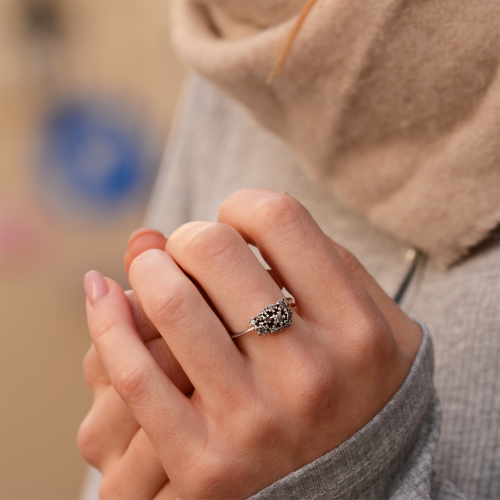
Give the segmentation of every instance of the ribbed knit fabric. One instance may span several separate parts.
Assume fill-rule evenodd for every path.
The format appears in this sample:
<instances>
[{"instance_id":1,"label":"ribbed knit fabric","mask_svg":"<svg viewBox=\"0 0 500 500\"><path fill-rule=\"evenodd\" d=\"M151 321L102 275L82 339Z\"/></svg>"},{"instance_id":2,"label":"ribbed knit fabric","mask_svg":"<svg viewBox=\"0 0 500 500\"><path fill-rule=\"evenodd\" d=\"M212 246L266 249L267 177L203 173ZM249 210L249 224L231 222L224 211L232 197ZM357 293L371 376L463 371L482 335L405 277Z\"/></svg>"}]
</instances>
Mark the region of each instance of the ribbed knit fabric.
<instances>
[{"instance_id":1,"label":"ribbed knit fabric","mask_svg":"<svg viewBox=\"0 0 500 500\"><path fill-rule=\"evenodd\" d=\"M433 485L433 478L429 472L439 437L441 418L439 403L433 389L433 353L431 340L425 325L421 324L424 336L418 355L405 382L398 392L379 414L350 439L334 450L253 496L252 500L274 499L279 500L315 500L320 498L354 500L362 498L427 498L433 486L442 498L450 498L442 495L442 481ZM461 498L458 492L451 489L456 498Z\"/></svg>"},{"instance_id":2,"label":"ribbed knit fabric","mask_svg":"<svg viewBox=\"0 0 500 500\"><path fill-rule=\"evenodd\" d=\"M412 315L424 319L431 329L435 345L436 361L435 384L442 403L444 424L435 465L437 470L471 498L484 499L500 499L500 242L498 238L483 246L476 255L446 272L441 271L431 261L422 267L403 304L404 308Z\"/></svg>"},{"instance_id":3,"label":"ribbed knit fabric","mask_svg":"<svg viewBox=\"0 0 500 500\"><path fill-rule=\"evenodd\" d=\"M255 499L328 498L462 498L492 500L500 498L500 245L498 238L485 245L466 260L445 272L427 259L422 260L403 302L403 307L411 316L420 318L429 328L435 344L435 384L442 407L442 431L439 439L440 412L436 400L425 406L431 392L432 364L428 361L415 364L412 373L418 372L427 383L411 385L411 375L405 385L411 389L399 391L392 402L393 408L399 408L392 421L388 407L347 443L256 495ZM237 189L254 187L288 191L307 207L326 233L353 251L389 294L394 294L409 268L405 255L409 247L372 226L359 216L340 206L329 193L306 176L287 147L251 121L241 108L204 81L195 78L189 85L149 210L147 224L169 233L188 220L216 220L219 204ZM397 441L402 431L417 438ZM414 410L405 418L401 418L405 406ZM414 418L422 408L428 408L421 418ZM366 463L367 455L375 458ZM343 489L342 483L353 487Z\"/></svg>"}]
</instances>

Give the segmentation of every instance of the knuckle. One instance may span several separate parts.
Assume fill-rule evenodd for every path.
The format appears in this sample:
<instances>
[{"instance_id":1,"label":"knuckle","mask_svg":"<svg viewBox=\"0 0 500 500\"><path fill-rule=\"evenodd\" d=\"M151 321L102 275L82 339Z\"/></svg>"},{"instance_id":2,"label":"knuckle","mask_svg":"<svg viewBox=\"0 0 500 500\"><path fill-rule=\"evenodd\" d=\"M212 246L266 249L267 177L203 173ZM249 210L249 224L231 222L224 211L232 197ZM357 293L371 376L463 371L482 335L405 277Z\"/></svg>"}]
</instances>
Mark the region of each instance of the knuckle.
<instances>
[{"instance_id":1,"label":"knuckle","mask_svg":"<svg viewBox=\"0 0 500 500\"><path fill-rule=\"evenodd\" d=\"M255 196L257 190L249 188L244 188L238 190L234 192L223 201L220 206L218 220L225 220L227 216L231 217L235 210L242 206L243 200L247 201Z\"/></svg>"},{"instance_id":2,"label":"knuckle","mask_svg":"<svg viewBox=\"0 0 500 500\"><path fill-rule=\"evenodd\" d=\"M109 481L108 481L106 476L103 476L100 484L98 490L98 495L100 500L111 500L113 497L114 493L115 493L113 488L111 487L110 489Z\"/></svg>"},{"instance_id":3,"label":"knuckle","mask_svg":"<svg viewBox=\"0 0 500 500\"><path fill-rule=\"evenodd\" d=\"M352 370L362 374L370 367L377 365L385 356L386 350L392 346L390 340L392 337L392 333L388 324L383 315L373 307L364 307L360 305L357 309L351 331L357 332L350 337L351 347L346 355Z\"/></svg>"},{"instance_id":4,"label":"knuckle","mask_svg":"<svg viewBox=\"0 0 500 500\"><path fill-rule=\"evenodd\" d=\"M331 393L331 376L329 371L324 367L318 367L313 370L309 370L302 374L302 382L298 387L298 393L301 399L303 412L306 416L310 416L311 414L315 414L319 406L330 399Z\"/></svg>"},{"instance_id":5,"label":"knuckle","mask_svg":"<svg viewBox=\"0 0 500 500\"><path fill-rule=\"evenodd\" d=\"M319 410L329 402L332 396L332 373L327 364L320 359L309 359L296 367L293 402L296 407L296 414L301 420L315 418Z\"/></svg>"},{"instance_id":6,"label":"knuckle","mask_svg":"<svg viewBox=\"0 0 500 500\"><path fill-rule=\"evenodd\" d=\"M155 256L162 250L156 249L147 249L135 257L132 261L129 268L129 276L132 277L136 275L141 275L145 268L147 270L150 265L155 262Z\"/></svg>"},{"instance_id":7,"label":"knuckle","mask_svg":"<svg viewBox=\"0 0 500 500\"><path fill-rule=\"evenodd\" d=\"M266 406L262 405L263 406L257 406L255 412L249 413L246 418L242 420L244 424L242 429L240 429L240 433L243 438L242 441L245 447L251 446L251 443L255 441L256 437L264 444L281 432L280 426L282 424L276 411Z\"/></svg>"},{"instance_id":8,"label":"knuckle","mask_svg":"<svg viewBox=\"0 0 500 500\"><path fill-rule=\"evenodd\" d=\"M192 304L191 290L181 280L169 282L169 286L162 290L150 301L148 315L155 326L173 326L182 324L184 320L190 316Z\"/></svg>"},{"instance_id":9,"label":"knuckle","mask_svg":"<svg viewBox=\"0 0 500 500\"><path fill-rule=\"evenodd\" d=\"M119 321L118 319L111 317L106 314L102 315L99 315L94 323L90 329L91 331L91 336L94 341L98 340L101 336L105 335L110 332L118 325Z\"/></svg>"},{"instance_id":10,"label":"knuckle","mask_svg":"<svg viewBox=\"0 0 500 500\"><path fill-rule=\"evenodd\" d=\"M150 380L152 375L149 368L143 364L128 362L117 374L114 383L115 389L124 401L136 401L142 399L146 393L148 380Z\"/></svg>"},{"instance_id":11,"label":"knuckle","mask_svg":"<svg viewBox=\"0 0 500 500\"><path fill-rule=\"evenodd\" d=\"M233 427L232 432L237 438L232 441L237 442L240 449L247 449L255 446L256 440L263 445L282 431L282 421L280 417L280 411L276 411L278 407L282 407L282 405L276 405L276 393L269 399L260 397L256 394L237 407L234 407L230 414Z\"/></svg>"},{"instance_id":12,"label":"knuckle","mask_svg":"<svg viewBox=\"0 0 500 500\"><path fill-rule=\"evenodd\" d=\"M338 252L345 265L352 274L355 275L365 269L360 264L360 262L354 254L348 250L344 249L346 250L342 253Z\"/></svg>"},{"instance_id":13,"label":"knuckle","mask_svg":"<svg viewBox=\"0 0 500 500\"><path fill-rule=\"evenodd\" d=\"M89 464L99 469L100 461L100 449L98 445L99 442L98 437L98 432L90 412L79 427L77 438L77 445L81 455Z\"/></svg>"},{"instance_id":14,"label":"knuckle","mask_svg":"<svg viewBox=\"0 0 500 500\"><path fill-rule=\"evenodd\" d=\"M189 237L186 243L186 247L189 257L205 265L211 265L214 261L227 260L227 255L234 246L235 240L235 235L236 231L228 225L220 223L213 223L194 233Z\"/></svg>"},{"instance_id":15,"label":"knuckle","mask_svg":"<svg viewBox=\"0 0 500 500\"><path fill-rule=\"evenodd\" d=\"M108 473L103 475L98 491L100 500L121 500L126 497L121 490L120 486L120 482L116 480L114 476L113 476Z\"/></svg>"},{"instance_id":16,"label":"knuckle","mask_svg":"<svg viewBox=\"0 0 500 500\"><path fill-rule=\"evenodd\" d=\"M223 458L225 454L218 450L204 450L203 456L195 458L195 465L189 468L186 477L193 493L193 498L216 498L220 497L220 492L234 489L234 479L238 477L239 470L231 461Z\"/></svg>"},{"instance_id":17,"label":"knuckle","mask_svg":"<svg viewBox=\"0 0 500 500\"><path fill-rule=\"evenodd\" d=\"M253 217L260 231L264 232L283 233L287 233L295 228L305 216L306 212L303 206L297 200L290 196L285 194L280 194L265 199L255 207Z\"/></svg>"}]
</instances>

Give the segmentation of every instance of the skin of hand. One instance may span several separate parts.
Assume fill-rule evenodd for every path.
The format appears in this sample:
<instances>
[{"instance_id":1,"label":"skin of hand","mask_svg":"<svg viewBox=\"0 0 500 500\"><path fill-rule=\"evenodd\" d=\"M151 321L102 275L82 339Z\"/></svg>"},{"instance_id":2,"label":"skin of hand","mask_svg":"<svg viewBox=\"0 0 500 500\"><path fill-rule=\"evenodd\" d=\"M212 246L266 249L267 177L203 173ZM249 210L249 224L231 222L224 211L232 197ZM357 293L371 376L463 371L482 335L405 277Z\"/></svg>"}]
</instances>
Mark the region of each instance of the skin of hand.
<instances>
[{"instance_id":1,"label":"skin of hand","mask_svg":"<svg viewBox=\"0 0 500 500\"><path fill-rule=\"evenodd\" d=\"M87 461L102 472L99 495L101 499L126 499L131 500L149 498L160 500L178 497L173 491L156 452L142 429L114 389L104 369L93 344L84 359L83 366L86 380L94 395L94 404L79 429L78 438L79 449ZM135 324L146 346L168 377L187 395L193 391L192 385L158 331L145 314L133 291L129 289L126 294ZM145 251L151 249L165 250L167 239L155 229L141 228L130 236L124 262L127 275L133 259ZM267 271L282 289L283 285L272 270Z\"/></svg>"},{"instance_id":2,"label":"skin of hand","mask_svg":"<svg viewBox=\"0 0 500 500\"><path fill-rule=\"evenodd\" d=\"M93 273L87 280L89 329L103 365L87 371L110 374L102 383L113 397L102 405L113 407L114 398L125 400L135 433L126 430L117 441L122 461L126 454L140 456L147 447L156 452L165 472L155 485L165 481L158 498L245 498L343 443L380 411L402 384L421 343L420 328L400 310L349 252L326 237L305 209L289 195L259 190L238 191L222 205L218 223L191 223L183 226L169 238L165 252L154 248L141 253L130 265L130 280L135 292L136 311L118 285ZM255 315L262 307L283 297L280 288L254 256L246 243L256 244L277 278L294 295L298 308L291 327L278 334L259 337L255 332L231 341L223 324L185 273L189 274L201 286L230 330L238 332L247 328L245 319ZM195 388L189 399L173 375L158 364L137 328L137 303L142 304L155 340L168 344L170 356L175 356ZM130 482L147 482L139 469ZM140 446L132 447L136 436L143 436ZM110 487L107 498L119 498ZM140 496L133 498L153 498L155 492Z\"/></svg>"},{"instance_id":3,"label":"skin of hand","mask_svg":"<svg viewBox=\"0 0 500 500\"><path fill-rule=\"evenodd\" d=\"M78 446L85 459L103 473L98 495L102 499L114 499L141 500L147 498L174 498L176 495L169 491L168 479L157 454L148 438L128 408L113 387L103 366L93 344L84 358L83 367L86 380L94 395L94 402L78 433ZM133 291L125 292L134 322L146 346L162 369L183 393L190 394L193 390L192 385L159 333L145 314ZM146 250L155 248L165 250L166 238L156 231L149 229L140 229L131 236L125 258L125 265L127 272L133 258ZM86 278L86 284L92 281Z\"/></svg>"}]
</instances>

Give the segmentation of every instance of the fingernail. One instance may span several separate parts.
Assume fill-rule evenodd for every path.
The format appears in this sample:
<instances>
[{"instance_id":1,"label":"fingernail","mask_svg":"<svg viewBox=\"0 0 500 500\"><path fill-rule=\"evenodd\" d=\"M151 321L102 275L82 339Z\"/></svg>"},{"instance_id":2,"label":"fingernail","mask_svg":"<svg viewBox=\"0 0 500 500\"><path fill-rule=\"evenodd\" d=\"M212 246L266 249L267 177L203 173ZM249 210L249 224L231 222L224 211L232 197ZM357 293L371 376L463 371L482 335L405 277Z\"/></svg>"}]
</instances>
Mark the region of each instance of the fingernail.
<instances>
[{"instance_id":1,"label":"fingernail","mask_svg":"<svg viewBox=\"0 0 500 500\"><path fill-rule=\"evenodd\" d=\"M150 228L144 227L139 229L138 229L132 233L128 241L128 246L130 246L133 241L144 234L155 234L162 237L166 237L160 231Z\"/></svg>"},{"instance_id":2,"label":"fingernail","mask_svg":"<svg viewBox=\"0 0 500 500\"><path fill-rule=\"evenodd\" d=\"M289 193L285 191L281 191L282 195L283 194L289 195Z\"/></svg>"},{"instance_id":3,"label":"fingernail","mask_svg":"<svg viewBox=\"0 0 500 500\"><path fill-rule=\"evenodd\" d=\"M92 305L108 294L109 290L108 286L104 278L99 272L95 271L89 271L84 278L84 286L85 292Z\"/></svg>"}]
</instances>

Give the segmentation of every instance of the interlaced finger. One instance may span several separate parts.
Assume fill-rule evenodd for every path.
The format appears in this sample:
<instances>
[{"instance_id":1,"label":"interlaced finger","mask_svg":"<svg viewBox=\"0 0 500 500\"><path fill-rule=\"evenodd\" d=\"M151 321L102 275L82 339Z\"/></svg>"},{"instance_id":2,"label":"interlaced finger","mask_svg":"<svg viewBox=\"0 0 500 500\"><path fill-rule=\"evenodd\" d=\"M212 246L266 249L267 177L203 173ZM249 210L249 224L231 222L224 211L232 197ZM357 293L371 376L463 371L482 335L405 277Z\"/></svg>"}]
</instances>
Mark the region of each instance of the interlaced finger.
<instances>
[{"instance_id":1,"label":"interlaced finger","mask_svg":"<svg viewBox=\"0 0 500 500\"><path fill-rule=\"evenodd\" d=\"M309 213L299 202L289 195L266 190L242 190L229 197L222 205L219 214L219 220L232 226L240 233L247 242L255 244L271 267L278 273L288 290L292 293L298 304L301 315L321 322L332 330L340 328L345 315L341 314L345 307L359 307L360 311L366 311L368 295L353 277L324 234Z\"/></svg>"},{"instance_id":2,"label":"interlaced finger","mask_svg":"<svg viewBox=\"0 0 500 500\"><path fill-rule=\"evenodd\" d=\"M98 273L92 272L86 275L85 282L87 294L87 315L90 333L104 367L116 391L131 410L135 418L157 448L168 447L177 458L190 453L191 446L195 446L197 442L192 435L204 435L204 423L191 402L173 383L164 373L144 344L135 326L125 294L118 284L109 279L105 280ZM162 409L152 413L151 408Z\"/></svg>"},{"instance_id":3,"label":"interlaced finger","mask_svg":"<svg viewBox=\"0 0 500 500\"><path fill-rule=\"evenodd\" d=\"M283 292L258 260L247 244L234 228L225 224L202 222L193 222L183 226L172 234L167 244L166 250L184 270L196 279L201 285L229 329L233 333L240 333L255 325L249 325L249 320L259 316L262 310L271 306L262 317L263 337L259 337L257 331L252 331L236 339L239 346L252 360L266 364L298 343L307 342L303 335L296 339L294 326L301 321L297 315L289 330L285 316L289 311L279 309L276 303L284 298ZM269 321L264 321L264 315Z\"/></svg>"},{"instance_id":4,"label":"interlaced finger","mask_svg":"<svg viewBox=\"0 0 500 500\"><path fill-rule=\"evenodd\" d=\"M193 283L166 252L158 250L149 250L135 259L130 268L129 279L146 313L158 330L200 396L213 400L217 394L227 394L238 380L244 375L244 361L219 319L206 302Z\"/></svg>"}]
</instances>

